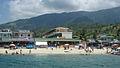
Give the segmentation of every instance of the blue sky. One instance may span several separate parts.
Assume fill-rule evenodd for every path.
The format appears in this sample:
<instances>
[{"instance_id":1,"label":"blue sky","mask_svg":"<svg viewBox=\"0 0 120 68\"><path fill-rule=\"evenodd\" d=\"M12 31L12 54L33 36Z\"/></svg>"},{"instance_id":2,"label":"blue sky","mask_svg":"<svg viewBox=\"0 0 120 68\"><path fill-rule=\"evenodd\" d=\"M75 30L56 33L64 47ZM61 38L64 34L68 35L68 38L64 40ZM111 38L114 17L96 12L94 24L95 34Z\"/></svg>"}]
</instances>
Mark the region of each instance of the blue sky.
<instances>
[{"instance_id":1,"label":"blue sky","mask_svg":"<svg viewBox=\"0 0 120 68\"><path fill-rule=\"evenodd\" d=\"M111 8L120 6L120 0L0 0L0 24L9 22L14 21L20 19L24 19L33 17L44 14L51 13L55 13L68 12L83 11L96 11L98 10Z\"/></svg>"}]
</instances>

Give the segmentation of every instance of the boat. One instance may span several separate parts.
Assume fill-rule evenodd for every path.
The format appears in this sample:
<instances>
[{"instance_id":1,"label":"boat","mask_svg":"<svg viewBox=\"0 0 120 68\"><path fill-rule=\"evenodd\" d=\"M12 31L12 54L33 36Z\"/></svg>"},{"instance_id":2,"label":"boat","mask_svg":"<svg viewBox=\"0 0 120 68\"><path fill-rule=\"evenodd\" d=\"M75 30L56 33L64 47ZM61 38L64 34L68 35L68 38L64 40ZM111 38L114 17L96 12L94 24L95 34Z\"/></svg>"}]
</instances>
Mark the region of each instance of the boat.
<instances>
[{"instance_id":1,"label":"boat","mask_svg":"<svg viewBox=\"0 0 120 68\"><path fill-rule=\"evenodd\" d=\"M120 51L113 51L106 54L116 55L120 55Z\"/></svg>"}]
</instances>

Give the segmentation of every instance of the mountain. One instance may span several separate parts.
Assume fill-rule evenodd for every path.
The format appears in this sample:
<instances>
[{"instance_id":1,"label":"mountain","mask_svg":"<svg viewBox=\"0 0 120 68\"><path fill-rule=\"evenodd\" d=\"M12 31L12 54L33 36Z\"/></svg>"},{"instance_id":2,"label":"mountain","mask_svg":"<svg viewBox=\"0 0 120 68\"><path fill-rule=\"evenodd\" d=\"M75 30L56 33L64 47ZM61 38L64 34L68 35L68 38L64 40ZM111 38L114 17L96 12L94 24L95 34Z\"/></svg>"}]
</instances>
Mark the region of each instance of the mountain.
<instances>
[{"instance_id":1,"label":"mountain","mask_svg":"<svg viewBox=\"0 0 120 68\"><path fill-rule=\"evenodd\" d=\"M0 28L4 28L17 29L29 29L31 30L38 29L46 27L51 27L60 25L64 25L74 23L81 23L79 22L90 23L88 24L93 23L98 23L109 24L113 24L119 22L120 22L120 7L115 7L117 8L106 9L98 11L91 12L81 11L75 12L71 12L67 13L67 12L62 13L58 13L48 14L42 15L35 17L27 19L22 19L15 21L4 24L2 24L1 23Z\"/></svg>"}]
</instances>

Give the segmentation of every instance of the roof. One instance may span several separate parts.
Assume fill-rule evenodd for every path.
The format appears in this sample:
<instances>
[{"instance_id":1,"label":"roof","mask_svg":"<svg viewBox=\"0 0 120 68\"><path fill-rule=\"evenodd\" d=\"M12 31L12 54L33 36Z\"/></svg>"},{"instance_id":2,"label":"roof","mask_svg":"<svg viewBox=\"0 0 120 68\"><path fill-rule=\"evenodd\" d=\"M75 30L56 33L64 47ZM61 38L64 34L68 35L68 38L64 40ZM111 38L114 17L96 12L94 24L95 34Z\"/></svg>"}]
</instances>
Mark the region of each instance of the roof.
<instances>
[{"instance_id":1,"label":"roof","mask_svg":"<svg viewBox=\"0 0 120 68\"><path fill-rule=\"evenodd\" d=\"M116 40L110 41L112 40L96 40L101 43L101 42L112 43L120 43L120 41Z\"/></svg>"},{"instance_id":2,"label":"roof","mask_svg":"<svg viewBox=\"0 0 120 68\"><path fill-rule=\"evenodd\" d=\"M107 34L103 35L99 35L100 37L105 38L114 38L114 36Z\"/></svg>"},{"instance_id":3,"label":"roof","mask_svg":"<svg viewBox=\"0 0 120 68\"><path fill-rule=\"evenodd\" d=\"M78 42L82 40L69 39L65 39L55 38L35 38L35 41L74 41L72 42L77 41L78 41Z\"/></svg>"},{"instance_id":4,"label":"roof","mask_svg":"<svg viewBox=\"0 0 120 68\"><path fill-rule=\"evenodd\" d=\"M18 41L32 41L33 43L34 39L35 38L28 39L16 38L2 38L2 40L0 40L0 42L5 42Z\"/></svg>"},{"instance_id":5,"label":"roof","mask_svg":"<svg viewBox=\"0 0 120 68\"><path fill-rule=\"evenodd\" d=\"M54 29L68 29L70 28L58 27L56 28Z\"/></svg>"}]
</instances>

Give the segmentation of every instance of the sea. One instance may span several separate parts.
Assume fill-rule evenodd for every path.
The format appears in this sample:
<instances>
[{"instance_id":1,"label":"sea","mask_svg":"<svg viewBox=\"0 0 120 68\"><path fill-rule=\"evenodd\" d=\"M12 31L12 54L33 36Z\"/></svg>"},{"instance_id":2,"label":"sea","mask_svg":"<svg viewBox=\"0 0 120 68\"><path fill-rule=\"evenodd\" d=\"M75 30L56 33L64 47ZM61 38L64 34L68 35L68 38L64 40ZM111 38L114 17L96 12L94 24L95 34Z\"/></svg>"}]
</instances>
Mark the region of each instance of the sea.
<instances>
[{"instance_id":1,"label":"sea","mask_svg":"<svg viewBox=\"0 0 120 68\"><path fill-rule=\"evenodd\" d=\"M74 55L76 54L72 55L73 54L67 55L65 54L61 55L57 54L59 55L48 55L41 54L37 55L0 55L0 68L120 68L120 56L114 55Z\"/></svg>"}]
</instances>

